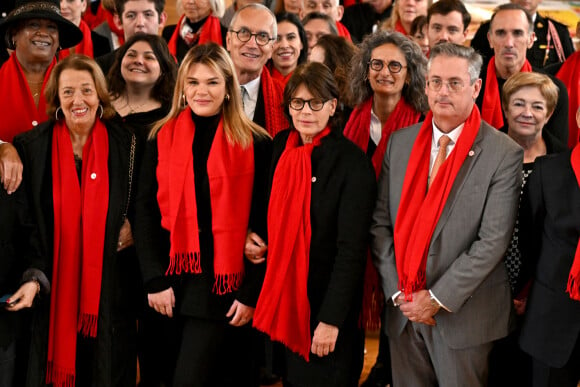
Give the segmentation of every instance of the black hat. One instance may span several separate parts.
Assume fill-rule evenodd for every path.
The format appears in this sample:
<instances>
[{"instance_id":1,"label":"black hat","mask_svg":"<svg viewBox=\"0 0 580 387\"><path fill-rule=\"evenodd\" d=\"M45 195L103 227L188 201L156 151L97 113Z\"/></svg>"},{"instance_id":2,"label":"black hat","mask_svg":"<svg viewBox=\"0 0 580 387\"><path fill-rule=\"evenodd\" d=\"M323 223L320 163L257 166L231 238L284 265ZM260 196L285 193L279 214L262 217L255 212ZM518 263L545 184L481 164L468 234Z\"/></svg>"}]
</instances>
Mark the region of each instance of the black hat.
<instances>
[{"instance_id":1,"label":"black hat","mask_svg":"<svg viewBox=\"0 0 580 387\"><path fill-rule=\"evenodd\" d=\"M5 37L10 48L12 42L8 41L12 38L6 36L9 29L17 23L24 20L33 19L47 19L53 21L57 24L59 32L59 43L61 48L68 48L76 45L82 40L83 35L79 28L73 23L61 16L59 0L16 0L15 6L8 16L0 21L0 37Z\"/></svg>"}]
</instances>

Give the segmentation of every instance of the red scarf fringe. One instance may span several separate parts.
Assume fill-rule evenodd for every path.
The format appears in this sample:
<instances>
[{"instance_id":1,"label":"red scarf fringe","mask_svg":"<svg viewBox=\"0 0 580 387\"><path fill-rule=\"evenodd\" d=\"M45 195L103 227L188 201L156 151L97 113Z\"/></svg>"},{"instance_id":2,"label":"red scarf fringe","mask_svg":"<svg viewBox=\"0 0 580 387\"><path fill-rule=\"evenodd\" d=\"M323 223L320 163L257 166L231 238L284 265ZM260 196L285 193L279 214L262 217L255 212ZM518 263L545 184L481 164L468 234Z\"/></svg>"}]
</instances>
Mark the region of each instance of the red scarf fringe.
<instances>
[{"instance_id":1,"label":"red scarf fringe","mask_svg":"<svg viewBox=\"0 0 580 387\"><path fill-rule=\"evenodd\" d=\"M54 59L46 71L43 84L41 89L38 108L35 103L23 71L14 52L0 69L0 84L4 92L0 93L0 130L0 137L3 141L12 142L15 136L33 128L32 122L36 121L38 124L45 121L49 118L46 112L46 101L44 97L45 88L52 70L57 61Z\"/></svg>"},{"instance_id":2,"label":"red scarf fringe","mask_svg":"<svg viewBox=\"0 0 580 387\"><path fill-rule=\"evenodd\" d=\"M478 108L474 105L454 148L440 168L427 193L427 186L433 129L432 127L433 115L429 112L419 131L411 152L403 184L400 203L394 231L394 242L397 271L399 279L399 290L404 293L406 298L410 300L413 292L424 289L426 285L426 265L427 255L432 236L453 185L456 177L473 144L481 124L481 119Z\"/></svg>"},{"instance_id":3,"label":"red scarf fringe","mask_svg":"<svg viewBox=\"0 0 580 387\"><path fill-rule=\"evenodd\" d=\"M82 179L79 185L69 130L62 121L57 121L54 127L52 141L52 179L54 222L54 240L52 285L50 315L47 383L58 385L74 384L75 372L77 331L85 336L96 337L100 298L106 221L109 204L109 186L108 163L109 146L107 129L98 118L83 148Z\"/></svg>"},{"instance_id":4,"label":"red scarf fringe","mask_svg":"<svg viewBox=\"0 0 580 387\"><path fill-rule=\"evenodd\" d=\"M213 259L215 282L213 289L216 294L224 294L238 289L243 279L244 271L243 254L247 232L253 191L254 167L253 143L246 148L230 144L224 131L223 120L219 123L207 162L208 177L210 182L210 197L212 217L212 231L214 242L214 255ZM162 217L162 226L170 232L170 262L166 274L198 273L202 272L197 217L197 209L192 147L196 128L191 116L191 109L185 109L174 119L168 122L158 133L158 147L159 153L157 171L157 177L159 185L158 202Z\"/></svg>"},{"instance_id":5,"label":"red scarf fringe","mask_svg":"<svg viewBox=\"0 0 580 387\"><path fill-rule=\"evenodd\" d=\"M566 60L557 74L556 77L564 83L569 93L569 106L568 113L569 123L568 146L572 150L579 141L579 129L576 120L576 113L580 105L580 74L578 70L580 67L580 52L575 52Z\"/></svg>"},{"instance_id":6,"label":"red scarf fringe","mask_svg":"<svg viewBox=\"0 0 580 387\"><path fill-rule=\"evenodd\" d=\"M495 55L489 62L487 68L487 75L482 106L482 110L481 115L482 119L495 128L498 129L502 128L504 124L501 102L501 96L497 79L497 76L495 64ZM531 72L532 68L527 58L520 72Z\"/></svg>"},{"instance_id":7,"label":"red scarf fringe","mask_svg":"<svg viewBox=\"0 0 580 387\"><path fill-rule=\"evenodd\" d=\"M311 159L312 151L331 130L326 128L315 137L312 143L301 145L300 135L295 129L290 132L285 149L275 169L268 211L268 233L269 237L268 262L264 283L259 297L254 316L254 327L270 336L272 340L279 341L292 351L297 353L308 361L311 344L310 319L311 313L307 290L310 251L311 229L310 219L312 166Z\"/></svg>"},{"instance_id":8,"label":"red scarf fringe","mask_svg":"<svg viewBox=\"0 0 580 387\"><path fill-rule=\"evenodd\" d=\"M573 264L570 271L566 290L569 294L571 299L578 301L580 301L580 239L579 239L575 253ZM578 183L580 186L580 144L577 144L572 151L571 156L571 164Z\"/></svg>"},{"instance_id":9,"label":"red scarf fringe","mask_svg":"<svg viewBox=\"0 0 580 387\"><path fill-rule=\"evenodd\" d=\"M206 21L202 26L197 45L201 45L208 42L214 42L220 45L223 45L220 20L216 17L212 15L209 15ZM174 31L168 43L168 47L171 54L175 57L177 56L177 44L180 34L181 27L184 22L185 15L182 15L178 22Z\"/></svg>"},{"instance_id":10,"label":"red scarf fringe","mask_svg":"<svg viewBox=\"0 0 580 387\"><path fill-rule=\"evenodd\" d=\"M273 137L279 132L287 128L288 127L288 123L283 113L283 94L284 86L280 83L272 78L268 69L264 66L261 76L261 85L263 93L265 105L266 130Z\"/></svg>"},{"instance_id":11,"label":"red scarf fringe","mask_svg":"<svg viewBox=\"0 0 580 387\"><path fill-rule=\"evenodd\" d=\"M81 42L72 48L69 48L61 50L58 55L59 59L61 60L69 56L73 50L75 54L81 54L94 58L93 44L91 34L91 30L88 25L85 21L81 20L79 27L83 35L83 38Z\"/></svg>"}]
</instances>

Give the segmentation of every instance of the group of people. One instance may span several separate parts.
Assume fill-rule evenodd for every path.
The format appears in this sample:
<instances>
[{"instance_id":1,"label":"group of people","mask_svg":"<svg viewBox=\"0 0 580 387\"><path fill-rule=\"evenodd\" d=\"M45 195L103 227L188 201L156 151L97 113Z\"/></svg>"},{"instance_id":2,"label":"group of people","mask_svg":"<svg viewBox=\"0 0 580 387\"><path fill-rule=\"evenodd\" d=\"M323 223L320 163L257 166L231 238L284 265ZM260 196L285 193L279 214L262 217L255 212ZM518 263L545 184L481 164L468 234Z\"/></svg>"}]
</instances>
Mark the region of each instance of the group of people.
<instances>
[{"instance_id":1,"label":"group of people","mask_svg":"<svg viewBox=\"0 0 580 387\"><path fill-rule=\"evenodd\" d=\"M262 3L235 1L227 11L220 0L181 0L178 24L165 27L164 0L115 0L114 15L106 16L105 2L82 0L18 0L0 23L0 34L10 51L0 70L0 284L0 386L163 386L258 386L268 372L280 375L285 386L357 386L364 361L364 330L381 328L379 355L365 386L576 386L580 378L579 305L580 153L577 122L568 122L579 100L566 90L579 88L576 61L558 24L537 14L538 1L500 5L484 28L491 52L464 46L470 15L461 1L387 0L343 6L333 0L279 1L276 14ZM100 14L117 44L107 46L93 29ZM530 52L545 25L549 35L540 62Z\"/></svg>"}]
</instances>

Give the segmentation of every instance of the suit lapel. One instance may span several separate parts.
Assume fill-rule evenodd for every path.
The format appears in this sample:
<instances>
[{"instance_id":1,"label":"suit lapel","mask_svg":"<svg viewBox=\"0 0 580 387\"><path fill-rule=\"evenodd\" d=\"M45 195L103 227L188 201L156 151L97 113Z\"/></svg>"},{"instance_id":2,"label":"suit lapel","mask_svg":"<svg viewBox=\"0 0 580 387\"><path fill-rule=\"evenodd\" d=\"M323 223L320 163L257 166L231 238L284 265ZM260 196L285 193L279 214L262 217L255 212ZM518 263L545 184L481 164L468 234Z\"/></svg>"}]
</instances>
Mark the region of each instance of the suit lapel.
<instances>
[{"instance_id":1,"label":"suit lapel","mask_svg":"<svg viewBox=\"0 0 580 387\"><path fill-rule=\"evenodd\" d=\"M470 175L471 172L479 157L482 150L481 143L483 137L481 125L473 145L458 173L456 177L446 202L431 239L432 243L437 239L441 231L445 225L452 211L456 201Z\"/></svg>"}]
</instances>

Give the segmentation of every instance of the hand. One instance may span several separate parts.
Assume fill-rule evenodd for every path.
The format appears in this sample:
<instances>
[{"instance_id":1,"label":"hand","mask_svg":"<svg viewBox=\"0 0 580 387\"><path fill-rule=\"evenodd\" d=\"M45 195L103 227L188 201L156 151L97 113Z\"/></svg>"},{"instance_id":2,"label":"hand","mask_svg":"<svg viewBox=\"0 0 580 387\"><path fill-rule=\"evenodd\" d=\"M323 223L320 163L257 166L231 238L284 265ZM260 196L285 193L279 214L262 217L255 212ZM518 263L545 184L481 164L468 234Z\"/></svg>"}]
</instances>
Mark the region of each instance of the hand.
<instances>
[{"instance_id":1,"label":"hand","mask_svg":"<svg viewBox=\"0 0 580 387\"><path fill-rule=\"evenodd\" d=\"M229 323L230 325L238 327L247 324L253 317L254 312L255 308L247 306L235 299L233 303L225 316L229 318L232 317Z\"/></svg>"},{"instance_id":2,"label":"hand","mask_svg":"<svg viewBox=\"0 0 580 387\"><path fill-rule=\"evenodd\" d=\"M247 236L246 241L245 248L244 252L247 259L254 264L259 264L265 261L264 253L265 254L267 250L267 245L259 235L255 233L250 231Z\"/></svg>"},{"instance_id":3,"label":"hand","mask_svg":"<svg viewBox=\"0 0 580 387\"><path fill-rule=\"evenodd\" d=\"M438 312L439 308L432 305L430 294L428 290L421 290L412 294L412 301L408 301L401 304L399 308L404 315L411 321L421 323L432 326L436 326L436 322L433 316Z\"/></svg>"},{"instance_id":4,"label":"hand","mask_svg":"<svg viewBox=\"0 0 580 387\"><path fill-rule=\"evenodd\" d=\"M520 316L524 314L526 307L527 302L527 298L522 298L524 299L514 299L513 301L516 314L516 315Z\"/></svg>"},{"instance_id":5,"label":"hand","mask_svg":"<svg viewBox=\"0 0 580 387\"><path fill-rule=\"evenodd\" d=\"M173 317L173 309L175 306L175 298L173 289L171 287L158 293L148 293L148 300L149 306L155 310L159 313L167 316L171 318Z\"/></svg>"},{"instance_id":6,"label":"hand","mask_svg":"<svg viewBox=\"0 0 580 387\"><path fill-rule=\"evenodd\" d=\"M19 289L13 294L7 302L6 310L11 311L17 311L26 308L32 307L33 302L40 289L39 281L28 281L21 285Z\"/></svg>"},{"instance_id":7,"label":"hand","mask_svg":"<svg viewBox=\"0 0 580 387\"><path fill-rule=\"evenodd\" d=\"M23 166L20 158L14 146L9 143L4 143L0 145L0 181L9 195L16 191L22 181Z\"/></svg>"},{"instance_id":8,"label":"hand","mask_svg":"<svg viewBox=\"0 0 580 387\"><path fill-rule=\"evenodd\" d=\"M311 351L314 355L315 354L320 357L325 356L334 351L339 331L338 327L323 322L319 322L314 332L312 340Z\"/></svg>"},{"instance_id":9,"label":"hand","mask_svg":"<svg viewBox=\"0 0 580 387\"><path fill-rule=\"evenodd\" d=\"M134 242L132 234L131 226L128 220L126 218L121 228L119 235L117 247L117 251L123 250L124 249L134 244Z\"/></svg>"}]
</instances>

